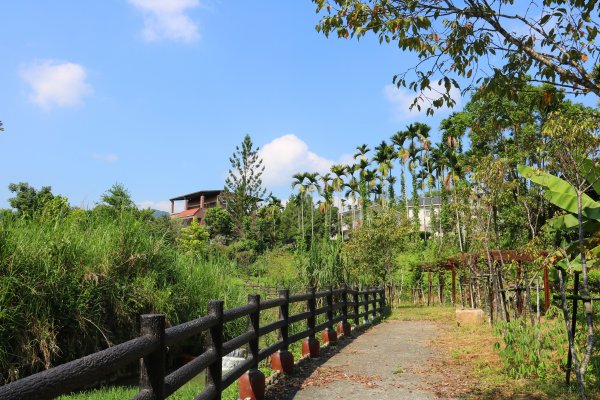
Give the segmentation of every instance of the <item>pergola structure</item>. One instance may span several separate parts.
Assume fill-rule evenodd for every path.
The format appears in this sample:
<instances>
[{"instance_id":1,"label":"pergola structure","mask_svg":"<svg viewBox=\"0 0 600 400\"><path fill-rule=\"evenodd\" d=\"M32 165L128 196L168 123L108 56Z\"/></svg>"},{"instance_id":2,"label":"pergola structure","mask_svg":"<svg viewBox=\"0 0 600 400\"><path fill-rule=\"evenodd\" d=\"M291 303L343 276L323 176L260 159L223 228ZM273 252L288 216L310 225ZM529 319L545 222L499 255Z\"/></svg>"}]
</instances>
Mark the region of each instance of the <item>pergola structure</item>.
<instances>
[{"instance_id":1,"label":"pergola structure","mask_svg":"<svg viewBox=\"0 0 600 400\"><path fill-rule=\"evenodd\" d=\"M449 271L452 273L452 304L456 304L456 276L457 270L466 270L477 263L480 258L492 263L499 263L503 264L516 262L518 264L517 275L519 280L521 277L521 263L526 262L532 262L537 259L548 255L548 251L544 250L537 250L529 251L508 249L506 250L498 250L482 251L474 253L461 253L449 258L435 262L425 262L416 265L424 272L427 272L428 280L428 304L431 303L431 273ZM544 305L546 311L550 304L550 290L548 265L544 263L543 277L544 299ZM503 303L506 303L505 293L507 289L501 288L500 293L503 298ZM526 289L518 287L509 290L516 290L518 297L521 297L520 292ZM494 300L494 295L490 285L490 305L492 305ZM521 311L522 311L522 298L519 302ZM499 275L498 278L501 286L502 279ZM439 296L443 296L442 292ZM488 279L491 277L487 275Z\"/></svg>"},{"instance_id":2,"label":"pergola structure","mask_svg":"<svg viewBox=\"0 0 600 400\"><path fill-rule=\"evenodd\" d=\"M432 262L426 262L418 264L417 267L420 267L422 272L427 272L428 294L428 304L432 303L431 302L431 291L432 287L431 278L431 273L434 272L452 271L452 303L455 304L456 300L456 269L454 265L448 260L442 260L444 261ZM443 290L440 294L441 301L443 301Z\"/></svg>"}]
</instances>

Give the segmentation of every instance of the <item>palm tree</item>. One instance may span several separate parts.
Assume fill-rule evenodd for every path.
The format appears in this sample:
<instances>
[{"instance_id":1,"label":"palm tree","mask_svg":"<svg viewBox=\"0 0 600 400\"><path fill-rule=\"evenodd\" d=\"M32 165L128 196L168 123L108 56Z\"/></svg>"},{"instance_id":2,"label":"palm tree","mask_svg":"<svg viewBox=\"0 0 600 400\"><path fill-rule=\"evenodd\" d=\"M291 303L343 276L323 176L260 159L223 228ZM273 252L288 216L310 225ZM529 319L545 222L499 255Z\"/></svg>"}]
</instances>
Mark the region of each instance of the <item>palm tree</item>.
<instances>
[{"instance_id":1,"label":"palm tree","mask_svg":"<svg viewBox=\"0 0 600 400\"><path fill-rule=\"evenodd\" d=\"M402 202L406 210L406 214L408 218L408 202L406 190L406 166L409 154L407 148L404 148L404 144L408 137L408 131L399 131L392 136L391 140L397 151L396 158L400 161L401 167L401 190Z\"/></svg>"},{"instance_id":2,"label":"palm tree","mask_svg":"<svg viewBox=\"0 0 600 400\"><path fill-rule=\"evenodd\" d=\"M365 223L367 217L368 197L368 191L367 184L365 180L365 173L370 164L369 159L367 155L371 150L365 143L361 145L356 147L357 152L353 155L354 159L358 161L357 168L360 177L359 184L359 189L361 208L361 219L362 223Z\"/></svg>"},{"instance_id":3,"label":"palm tree","mask_svg":"<svg viewBox=\"0 0 600 400\"><path fill-rule=\"evenodd\" d=\"M451 202L455 211L457 234L461 251L464 251L466 244L461 227L459 209L458 211L457 184L463 177L463 172L460 160L462 152L462 147L461 138L465 133L466 126L462 124L456 124L454 119L455 113L448 118L444 119L440 124L440 128L442 132L442 143L444 150L443 161L443 170L447 172L443 179L443 188L448 192L452 192Z\"/></svg>"},{"instance_id":4,"label":"palm tree","mask_svg":"<svg viewBox=\"0 0 600 400\"><path fill-rule=\"evenodd\" d=\"M384 189L382 184L381 182L377 182L371 189L371 193L373 193L375 202L376 201L381 201L381 197L382 198L384 193Z\"/></svg>"},{"instance_id":5,"label":"palm tree","mask_svg":"<svg viewBox=\"0 0 600 400\"><path fill-rule=\"evenodd\" d=\"M428 137L430 132L426 131L418 137L421 144L421 151L423 152L421 169L422 173L422 190L424 193L427 188L427 198L429 198L429 211L431 216L433 211L432 206L432 175L430 161L430 153L431 143ZM428 228L426 222L425 213L424 215L424 219L425 241L427 241L427 234Z\"/></svg>"},{"instance_id":6,"label":"palm tree","mask_svg":"<svg viewBox=\"0 0 600 400\"><path fill-rule=\"evenodd\" d=\"M304 185L304 181L307 173L297 173L292 176L293 180L292 185L292 189L298 189L301 206L301 219L302 241L306 240L305 239L304 218L304 195L306 191L306 186Z\"/></svg>"},{"instance_id":7,"label":"palm tree","mask_svg":"<svg viewBox=\"0 0 600 400\"><path fill-rule=\"evenodd\" d=\"M369 158L365 155L370 152L370 148L365 144L362 144L362 145L356 147L357 151L353 156L355 160L366 160Z\"/></svg>"},{"instance_id":8,"label":"palm tree","mask_svg":"<svg viewBox=\"0 0 600 400\"><path fill-rule=\"evenodd\" d=\"M446 161L445 155L446 149L444 143L442 142L435 145L431 152L431 157L432 175L434 178L434 186L439 193L440 191L440 211L437 222L438 222L438 228L440 243L441 245L443 238L443 229L442 212L446 197L446 191L442 189L442 184L444 177Z\"/></svg>"},{"instance_id":9,"label":"palm tree","mask_svg":"<svg viewBox=\"0 0 600 400\"><path fill-rule=\"evenodd\" d=\"M281 200L275 196L274 196L271 192L267 198L267 206L270 211L271 211L271 215L273 224L272 230L273 240L275 240L276 234L276 227L275 214L276 212L280 212L283 207L282 206Z\"/></svg>"},{"instance_id":10,"label":"palm tree","mask_svg":"<svg viewBox=\"0 0 600 400\"><path fill-rule=\"evenodd\" d=\"M305 175L306 187L306 191L310 193L311 211L311 242L314 237L314 209L313 198L312 193L318 189L319 174L315 172L311 173L306 173Z\"/></svg>"},{"instance_id":11,"label":"palm tree","mask_svg":"<svg viewBox=\"0 0 600 400\"><path fill-rule=\"evenodd\" d=\"M340 228L340 234L342 234L342 210L343 212L342 204L342 196L341 194L343 186L344 181L343 180L346 174L346 168L342 165L333 165L331 168L331 172L336 176L333 180L333 184L334 190L338 192L338 203L339 205L338 212Z\"/></svg>"},{"instance_id":12,"label":"palm tree","mask_svg":"<svg viewBox=\"0 0 600 400\"><path fill-rule=\"evenodd\" d=\"M370 201L370 196L371 190L375 186L376 182L377 174L375 170L365 168L361 174L361 192L362 190L361 197L363 213L362 219L364 225L367 223L367 214L368 204Z\"/></svg>"},{"instance_id":13,"label":"palm tree","mask_svg":"<svg viewBox=\"0 0 600 400\"><path fill-rule=\"evenodd\" d=\"M348 189L344 195L351 203L352 213L352 229L355 229L356 225L356 211L357 196L359 193L359 182L356 178L352 177L344 186Z\"/></svg>"},{"instance_id":14,"label":"palm tree","mask_svg":"<svg viewBox=\"0 0 600 400\"><path fill-rule=\"evenodd\" d=\"M397 181L397 177L391 174L390 174L388 178L389 196L392 202L392 205L396 204L395 203L395 191L394 187Z\"/></svg>"},{"instance_id":15,"label":"palm tree","mask_svg":"<svg viewBox=\"0 0 600 400\"><path fill-rule=\"evenodd\" d=\"M425 192L425 189L429 186L430 176L429 172L426 168L424 159L422 162L422 167L419 171L417 175L417 180L422 192ZM427 206L431 215L432 210L431 209L431 199L432 198L423 196L424 199L429 198L430 200L429 207L424 203L425 209L423 215L423 226L425 234L425 243L427 240L427 234L428 230L427 221Z\"/></svg>"},{"instance_id":16,"label":"palm tree","mask_svg":"<svg viewBox=\"0 0 600 400\"><path fill-rule=\"evenodd\" d=\"M356 165L356 169L359 173L359 195L360 197L359 201L361 206L361 224L365 222L366 218L368 202L368 193L367 184L365 178L365 174L370 164L367 157L361 156L358 162ZM355 160L357 155L359 153L355 154Z\"/></svg>"},{"instance_id":17,"label":"palm tree","mask_svg":"<svg viewBox=\"0 0 600 400\"><path fill-rule=\"evenodd\" d=\"M412 195L413 199L413 218L415 222L416 228L418 231L420 223L418 217L419 209L419 203L417 187L417 177L416 170L420 163L421 159L420 154L423 149L417 146L417 142L424 143L429 136L431 128L426 124L418 122L408 125L407 130L407 138L411 141L408 149L409 167L412 177L412 181L413 191Z\"/></svg>"},{"instance_id":18,"label":"palm tree","mask_svg":"<svg viewBox=\"0 0 600 400\"><path fill-rule=\"evenodd\" d=\"M393 147L391 147L383 140L375 149L376 153L372 160L378 163L378 167L377 169L380 173L380 183L382 187L382 191L381 202L382 206L385 206L385 182L391 171L393 167L393 163L392 159L393 155Z\"/></svg>"},{"instance_id":19,"label":"palm tree","mask_svg":"<svg viewBox=\"0 0 600 400\"><path fill-rule=\"evenodd\" d=\"M357 164L351 164L349 165L345 165L344 167L346 171L346 175L350 178L355 178L355 173L359 171L359 165Z\"/></svg>"},{"instance_id":20,"label":"palm tree","mask_svg":"<svg viewBox=\"0 0 600 400\"><path fill-rule=\"evenodd\" d=\"M408 168L412 178L412 210L413 214L412 218L417 232L419 228L419 202L417 184L417 168L420 164L421 157L420 156L420 149L413 143L411 143L408 149Z\"/></svg>"},{"instance_id":21,"label":"palm tree","mask_svg":"<svg viewBox=\"0 0 600 400\"><path fill-rule=\"evenodd\" d=\"M447 165L446 163L447 174L444 179L444 186L447 191L452 190L452 203L454 206L457 225L457 230L459 242L459 246L462 252L464 249L465 243L460 222L460 217L458 209L457 188L457 183L462 179L463 173L457 152L453 148L449 148L446 154Z\"/></svg>"},{"instance_id":22,"label":"palm tree","mask_svg":"<svg viewBox=\"0 0 600 400\"><path fill-rule=\"evenodd\" d=\"M324 198L325 210L328 214L328 219L326 224L327 228L327 234L329 238L331 231L331 212L333 204L334 198L333 194L334 190L332 184L332 176L330 173L326 173L320 176L320 180L321 184L319 194Z\"/></svg>"}]
</instances>

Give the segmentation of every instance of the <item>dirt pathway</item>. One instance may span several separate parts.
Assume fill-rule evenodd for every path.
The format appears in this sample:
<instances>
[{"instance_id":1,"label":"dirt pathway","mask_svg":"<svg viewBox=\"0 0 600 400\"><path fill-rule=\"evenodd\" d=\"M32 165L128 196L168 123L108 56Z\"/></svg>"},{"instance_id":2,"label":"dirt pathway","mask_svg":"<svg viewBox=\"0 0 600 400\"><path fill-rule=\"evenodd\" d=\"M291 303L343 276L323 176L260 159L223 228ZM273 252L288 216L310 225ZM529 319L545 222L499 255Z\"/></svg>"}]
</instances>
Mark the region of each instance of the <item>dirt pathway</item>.
<instances>
[{"instance_id":1,"label":"dirt pathway","mask_svg":"<svg viewBox=\"0 0 600 400\"><path fill-rule=\"evenodd\" d=\"M280 380L267 391L267 399L272 400L294 399L299 400L322 399L380 399L427 400L440 398L440 386L444 387L447 376L443 368L430 369L431 364L439 364L440 358L429 342L441 333L439 324L429 321L407 321L389 320L372 328L353 339L349 338L340 341L337 346L323 349L325 354L318 359L306 359L299 363L294 374Z\"/></svg>"}]
</instances>

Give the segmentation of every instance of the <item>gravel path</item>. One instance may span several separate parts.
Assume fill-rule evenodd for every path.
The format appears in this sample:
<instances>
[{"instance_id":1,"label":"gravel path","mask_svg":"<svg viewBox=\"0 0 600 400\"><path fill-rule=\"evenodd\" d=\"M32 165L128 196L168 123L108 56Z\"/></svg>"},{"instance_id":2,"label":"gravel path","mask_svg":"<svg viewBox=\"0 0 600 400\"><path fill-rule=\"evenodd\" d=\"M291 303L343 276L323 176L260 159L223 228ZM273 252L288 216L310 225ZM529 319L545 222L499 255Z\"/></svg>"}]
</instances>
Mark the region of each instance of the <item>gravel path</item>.
<instances>
[{"instance_id":1,"label":"gravel path","mask_svg":"<svg viewBox=\"0 0 600 400\"><path fill-rule=\"evenodd\" d=\"M427 344L440 332L437 323L426 321L405 321L389 320L373 327L355 338L340 339L338 345L322 349L322 357L315 359L305 359L300 362L293 375L280 379L267 392L267 399L272 400L294 399L299 400L326 399L385 399L422 400L439 399L430 388L444 384L444 376L427 369L427 365L437 358L435 349Z\"/></svg>"}]
</instances>

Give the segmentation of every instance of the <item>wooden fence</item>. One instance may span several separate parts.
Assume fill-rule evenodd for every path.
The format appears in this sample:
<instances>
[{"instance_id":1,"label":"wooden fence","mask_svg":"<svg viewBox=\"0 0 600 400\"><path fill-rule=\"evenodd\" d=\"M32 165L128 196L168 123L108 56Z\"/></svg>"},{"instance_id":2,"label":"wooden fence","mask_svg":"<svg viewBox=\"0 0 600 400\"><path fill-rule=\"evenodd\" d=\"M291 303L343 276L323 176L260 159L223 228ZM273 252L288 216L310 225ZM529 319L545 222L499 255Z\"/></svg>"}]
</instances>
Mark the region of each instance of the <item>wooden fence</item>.
<instances>
[{"instance_id":1,"label":"wooden fence","mask_svg":"<svg viewBox=\"0 0 600 400\"><path fill-rule=\"evenodd\" d=\"M48 399L93 385L102 378L140 360L139 391L133 398L159 400L166 398L206 369L206 386L196 399L221 399L221 393L239 378L250 373L258 373L259 362L270 356L287 351L290 344L304 339L303 353L313 356L317 333L322 331L325 341L335 342L337 338L334 325L339 322L338 333L348 334L350 330L349 319L358 327L364 321L381 316L385 308L385 290L379 287L360 291L357 286L352 289L343 287L318 291L310 287L307 293L290 295L288 290L280 290L279 297L261 302L259 295L249 295L247 305L227 310L223 310L224 301L210 300L208 306L208 315L170 328L165 328L165 316L161 314L147 314L141 316L141 328L139 337L107 349L24 378L0 387L0 399L34 399L39 400ZM203 333L207 334L208 343L201 355L167 375L166 364L168 348L181 343L187 339ZM222 357L246 344L249 350L248 359L223 376ZM224 342L223 332L224 324L242 318L248 318L248 330L237 337ZM262 311L279 307L279 320L261 327L260 318ZM279 341L267 347L259 349L259 338L275 331L279 331ZM306 321L306 330L288 336L290 324ZM306 311L289 316L289 304L306 303ZM317 316L326 314L325 322L316 325ZM318 302L324 304L317 309ZM260 398L260 387L256 397Z\"/></svg>"}]
</instances>

